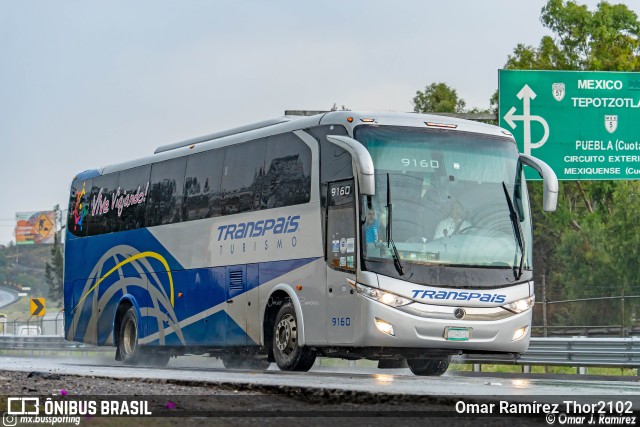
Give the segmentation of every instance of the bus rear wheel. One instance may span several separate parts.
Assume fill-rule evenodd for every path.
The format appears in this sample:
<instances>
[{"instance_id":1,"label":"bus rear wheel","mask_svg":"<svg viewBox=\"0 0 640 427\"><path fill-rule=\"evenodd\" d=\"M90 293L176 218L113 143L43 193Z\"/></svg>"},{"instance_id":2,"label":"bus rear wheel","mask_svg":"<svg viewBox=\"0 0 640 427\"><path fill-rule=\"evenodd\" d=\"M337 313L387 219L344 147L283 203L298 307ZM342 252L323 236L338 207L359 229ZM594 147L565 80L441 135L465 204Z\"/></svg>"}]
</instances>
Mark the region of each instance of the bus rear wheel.
<instances>
[{"instance_id":1,"label":"bus rear wheel","mask_svg":"<svg viewBox=\"0 0 640 427\"><path fill-rule=\"evenodd\" d=\"M142 363L144 359L144 356L138 342L138 326L136 313L134 308L130 307L124 314L120 327L118 345L118 349L121 359L125 365L137 365Z\"/></svg>"},{"instance_id":2,"label":"bus rear wheel","mask_svg":"<svg viewBox=\"0 0 640 427\"><path fill-rule=\"evenodd\" d=\"M416 375L421 376L439 376L445 373L448 368L450 361L450 357L438 359L408 359L407 362L411 371Z\"/></svg>"},{"instance_id":3,"label":"bus rear wheel","mask_svg":"<svg viewBox=\"0 0 640 427\"><path fill-rule=\"evenodd\" d=\"M118 344L118 349L121 359L125 365L143 365L155 367L163 367L167 365L171 356L169 352L160 352L156 347L143 347L138 344L138 329L137 316L134 308L130 307L125 313L122 319Z\"/></svg>"},{"instance_id":4,"label":"bus rear wheel","mask_svg":"<svg viewBox=\"0 0 640 427\"><path fill-rule=\"evenodd\" d=\"M316 355L314 351L308 347L300 347L298 340L298 328L295 310L291 303L287 303L281 307L276 318L273 331L273 337L272 348L276 364L282 371L301 371L306 372L312 367L316 359Z\"/></svg>"}]
</instances>

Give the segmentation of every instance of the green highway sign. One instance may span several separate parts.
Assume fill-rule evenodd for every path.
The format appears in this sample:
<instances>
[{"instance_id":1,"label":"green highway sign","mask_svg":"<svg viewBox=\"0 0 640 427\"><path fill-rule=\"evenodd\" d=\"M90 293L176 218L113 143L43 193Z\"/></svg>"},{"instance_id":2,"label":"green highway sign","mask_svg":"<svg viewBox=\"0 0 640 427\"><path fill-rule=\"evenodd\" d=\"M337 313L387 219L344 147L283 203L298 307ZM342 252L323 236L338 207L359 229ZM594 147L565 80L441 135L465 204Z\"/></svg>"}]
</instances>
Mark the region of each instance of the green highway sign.
<instances>
[{"instance_id":1,"label":"green highway sign","mask_svg":"<svg viewBox=\"0 0 640 427\"><path fill-rule=\"evenodd\" d=\"M548 163L561 180L591 180L640 179L640 73L626 72L548 71L529 71L499 70L499 114L500 126L512 132L522 153L533 155ZM527 178L540 179L535 171L527 170Z\"/></svg>"}]
</instances>

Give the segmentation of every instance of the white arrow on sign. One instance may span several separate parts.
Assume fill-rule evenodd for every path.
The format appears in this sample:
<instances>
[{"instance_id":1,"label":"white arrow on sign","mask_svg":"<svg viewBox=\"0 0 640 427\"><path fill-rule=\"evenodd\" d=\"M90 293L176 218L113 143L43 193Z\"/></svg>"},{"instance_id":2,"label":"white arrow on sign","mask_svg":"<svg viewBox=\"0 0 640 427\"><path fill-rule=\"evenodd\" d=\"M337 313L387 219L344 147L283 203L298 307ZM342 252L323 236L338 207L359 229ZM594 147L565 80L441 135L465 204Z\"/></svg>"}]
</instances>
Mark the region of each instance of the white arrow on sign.
<instances>
[{"instance_id":1,"label":"white arrow on sign","mask_svg":"<svg viewBox=\"0 0 640 427\"><path fill-rule=\"evenodd\" d=\"M526 83L518 93L517 97L523 101L523 115L516 115L516 107L512 107L503 117L507 124L514 129L517 127L515 121L522 121L524 126L524 154L531 155L531 149L539 148L545 144L549 136L549 128L545 119L537 115L531 115L531 101L537 97L535 93ZM533 143L531 141L531 121L537 121L544 127L544 134L540 141Z\"/></svg>"}]
</instances>

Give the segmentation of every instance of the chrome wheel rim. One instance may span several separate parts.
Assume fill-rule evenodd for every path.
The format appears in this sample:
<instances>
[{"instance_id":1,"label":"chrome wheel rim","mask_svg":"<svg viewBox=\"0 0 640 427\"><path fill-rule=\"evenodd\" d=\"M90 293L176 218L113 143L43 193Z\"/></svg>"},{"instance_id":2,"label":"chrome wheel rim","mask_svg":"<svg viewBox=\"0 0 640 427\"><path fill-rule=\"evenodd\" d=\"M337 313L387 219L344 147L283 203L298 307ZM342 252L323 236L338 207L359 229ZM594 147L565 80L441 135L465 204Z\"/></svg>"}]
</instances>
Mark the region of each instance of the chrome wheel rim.
<instances>
[{"instance_id":1,"label":"chrome wheel rim","mask_svg":"<svg viewBox=\"0 0 640 427\"><path fill-rule=\"evenodd\" d=\"M127 355L133 354L136 348L137 342L137 330L135 322L131 319L129 319L126 324L124 329L123 338L122 336L124 353Z\"/></svg>"},{"instance_id":2,"label":"chrome wheel rim","mask_svg":"<svg viewBox=\"0 0 640 427\"><path fill-rule=\"evenodd\" d=\"M295 318L290 314L286 314L277 325L276 333L275 335L276 345L279 351L283 354L289 356L295 351L297 340L297 327Z\"/></svg>"}]
</instances>

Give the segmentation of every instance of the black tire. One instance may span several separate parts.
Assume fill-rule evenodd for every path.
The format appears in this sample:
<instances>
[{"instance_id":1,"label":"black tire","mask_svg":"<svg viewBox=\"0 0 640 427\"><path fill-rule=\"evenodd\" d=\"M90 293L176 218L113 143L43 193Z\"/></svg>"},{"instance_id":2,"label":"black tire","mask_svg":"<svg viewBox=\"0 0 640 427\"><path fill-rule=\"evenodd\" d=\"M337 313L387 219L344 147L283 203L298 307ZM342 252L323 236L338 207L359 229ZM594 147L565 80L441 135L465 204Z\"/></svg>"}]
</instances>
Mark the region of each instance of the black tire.
<instances>
[{"instance_id":1,"label":"black tire","mask_svg":"<svg viewBox=\"0 0 640 427\"><path fill-rule=\"evenodd\" d=\"M408 359L407 362L411 371L416 375L421 376L439 376L445 373L448 368L450 361L450 356L445 358L437 359Z\"/></svg>"},{"instance_id":2,"label":"black tire","mask_svg":"<svg viewBox=\"0 0 640 427\"><path fill-rule=\"evenodd\" d=\"M299 371L306 372L312 367L315 361L316 357L315 351L308 347L300 347L298 344L298 329L296 313L293 305L289 302L282 306L277 314L275 322L273 326L273 333L272 348L276 364L282 371Z\"/></svg>"},{"instance_id":3,"label":"black tire","mask_svg":"<svg viewBox=\"0 0 640 427\"><path fill-rule=\"evenodd\" d=\"M253 356L229 355L221 357L224 367L228 369L239 369L260 370L264 370L268 369L271 363L265 358L260 359Z\"/></svg>"},{"instance_id":4,"label":"black tire","mask_svg":"<svg viewBox=\"0 0 640 427\"><path fill-rule=\"evenodd\" d=\"M138 343L138 327L137 316L134 308L130 307L124 314L120 327L118 345L118 349L122 362L126 365L139 365L146 359L141 348Z\"/></svg>"}]
</instances>

